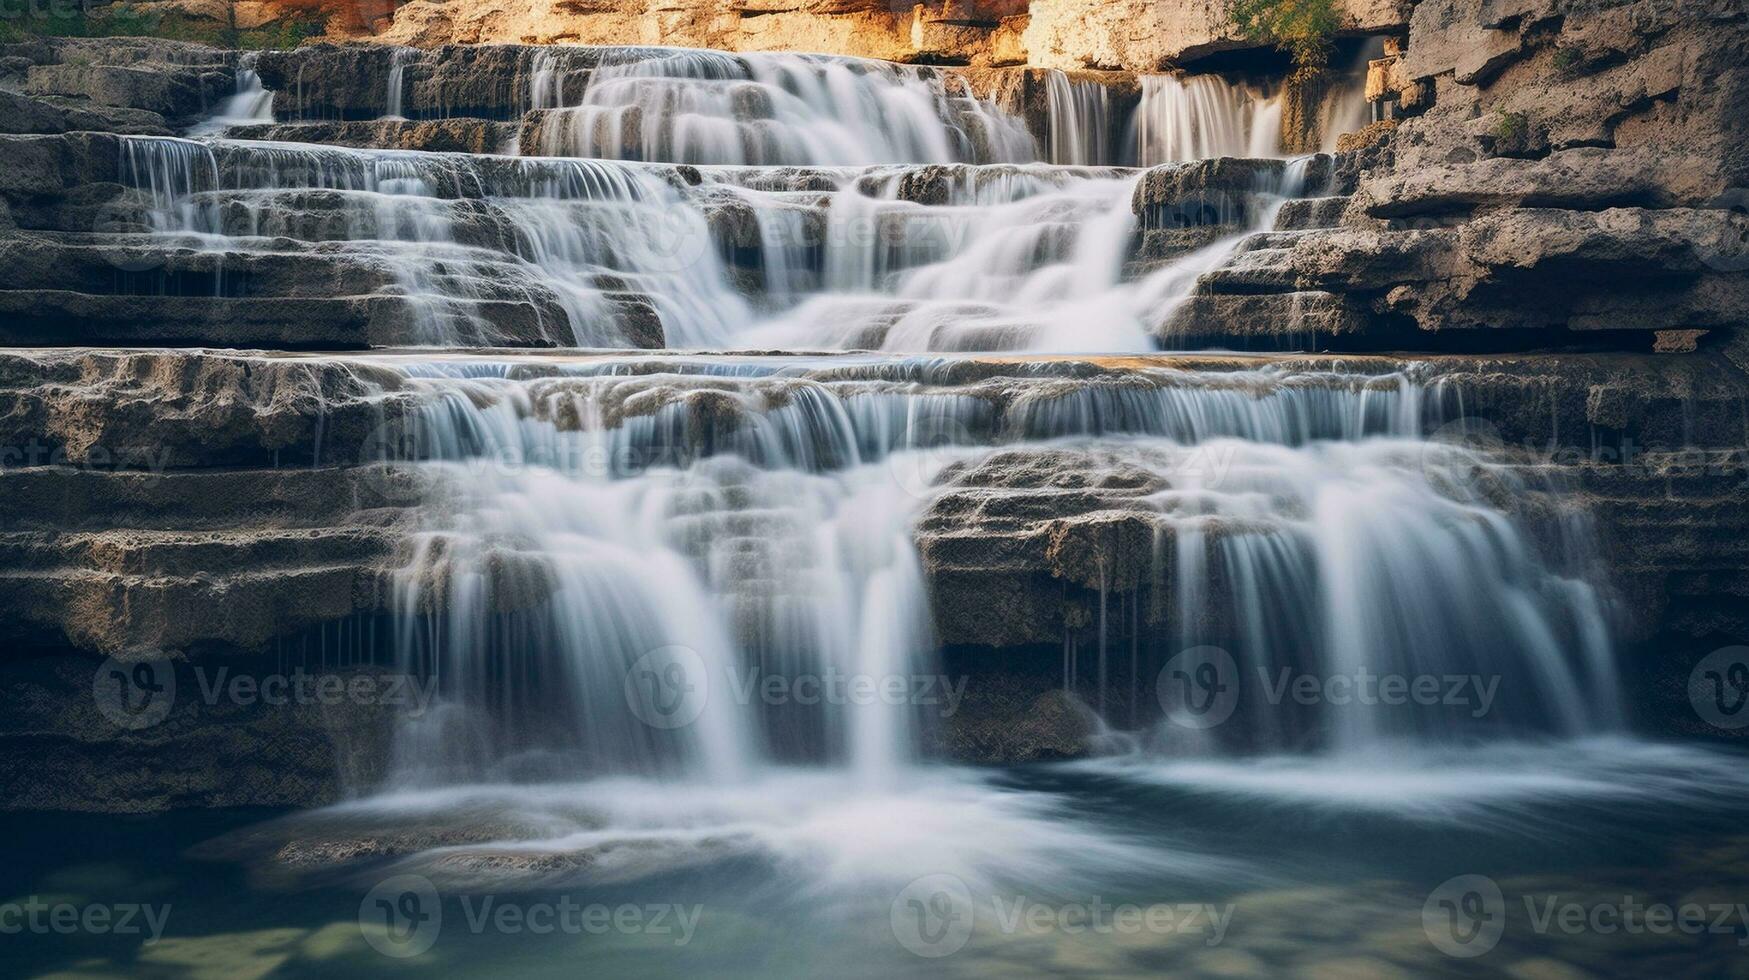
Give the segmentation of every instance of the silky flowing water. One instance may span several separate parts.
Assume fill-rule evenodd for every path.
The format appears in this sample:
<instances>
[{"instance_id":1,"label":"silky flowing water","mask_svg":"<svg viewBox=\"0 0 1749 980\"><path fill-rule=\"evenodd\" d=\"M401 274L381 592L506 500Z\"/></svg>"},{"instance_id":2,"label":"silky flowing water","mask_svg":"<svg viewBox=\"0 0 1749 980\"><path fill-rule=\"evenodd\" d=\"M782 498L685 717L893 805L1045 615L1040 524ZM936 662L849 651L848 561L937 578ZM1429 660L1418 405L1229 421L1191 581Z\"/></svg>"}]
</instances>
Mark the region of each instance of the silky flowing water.
<instances>
[{"instance_id":1,"label":"silky flowing water","mask_svg":"<svg viewBox=\"0 0 1749 980\"><path fill-rule=\"evenodd\" d=\"M1415 975L1557 969L1714 972L1742 962L1749 860L1742 758L1721 749L1636 738L1624 701L1616 607L1581 505L1553 472L1435 432L1464 416L1462 396L1409 363L1349 367L1266 358L1213 369L1151 355L1075 374L1044 354L1153 353L1167 314L1243 243L1228 233L1162 262L1135 264L1137 172L1107 166L1116 121L1096 91L1053 77L1048 141L940 73L833 58L639 50L578 78L559 48L531 76L542 157L489 157L204 140L125 139L122 174L151 195L154 235L227 255L320 252L355 258L370 290L403 299L426 350L345 357L398 376L414 407L385 409L377 471L415 475L420 516L394 578L379 663L434 684L435 701L394 730L389 770L317 812L146 818L94 843L75 822L10 818L44 846L8 870L15 892L84 895L153 888L178 910L166 938L73 964L50 942L30 952L41 968L330 972L422 965L469 975L1033 975ZM952 764L939 749L961 701L989 679L939 642L918 528L931 516L1021 485L1036 496L1096 487L1153 528L1146 558L1101 573L1150 583L1148 620L1115 598L1063 637L1058 688L1099 733L1090 759L984 768ZM1149 78L1133 128L1143 164L1229 154L1276 155L1268 100L1214 79ZM1725 908L1721 931L1664 936L1550 927L1545 900L1594 907L1621 899ZM1447 955L1437 940L1441 889L1463 874L1495 882L1504 931L1484 958ZM564 347L626 348L653 315L672 354L505 355L492 304L522 297L547 310L538 339ZM1304 157L1263 172L1244 231L1268 230L1283 198L1317 193ZM1328 680L1434 678L1433 701L1336 698ZM766 682L894 681L896 697L771 696ZM563 902L640 911L576 932L532 927ZM1309 701L1283 694L1301 677L1326 682ZM971 352L1005 352L1002 371ZM925 163L936 192L915 194Z\"/></svg>"}]
</instances>

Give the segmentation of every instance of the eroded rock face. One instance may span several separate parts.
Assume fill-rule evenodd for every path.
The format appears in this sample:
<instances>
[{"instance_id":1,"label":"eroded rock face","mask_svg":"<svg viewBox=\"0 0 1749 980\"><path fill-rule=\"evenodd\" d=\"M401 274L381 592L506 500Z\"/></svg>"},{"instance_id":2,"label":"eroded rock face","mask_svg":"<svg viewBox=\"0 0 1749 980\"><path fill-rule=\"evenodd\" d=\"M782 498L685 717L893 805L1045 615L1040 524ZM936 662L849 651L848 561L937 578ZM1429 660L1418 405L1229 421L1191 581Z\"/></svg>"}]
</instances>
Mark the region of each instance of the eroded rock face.
<instances>
[{"instance_id":1,"label":"eroded rock face","mask_svg":"<svg viewBox=\"0 0 1749 980\"><path fill-rule=\"evenodd\" d=\"M210 112L234 89L237 54L201 45L147 38L55 38L0 46L0 78L8 78L19 91L0 95L0 133L56 133L84 130L163 135Z\"/></svg>"},{"instance_id":2,"label":"eroded rock face","mask_svg":"<svg viewBox=\"0 0 1749 980\"><path fill-rule=\"evenodd\" d=\"M1023 42L1032 65L1060 68L1093 68L1151 72L1185 64L1213 53L1255 46L1256 42L1243 38L1232 25L1228 5L1218 0L1192 0L1180 3L1155 3L1134 0L1089 4L1074 0L1032 0ZM1344 31L1359 33L1391 33L1407 23L1410 5L1399 0L1340 0Z\"/></svg>"},{"instance_id":3,"label":"eroded rock face","mask_svg":"<svg viewBox=\"0 0 1749 980\"><path fill-rule=\"evenodd\" d=\"M1287 316L1339 344L1440 347L1448 341L1414 340L1415 332L1465 331L1475 349L1582 343L1651 351L1658 331L1711 331L1714 340L1749 314L1749 226L1742 212L1745 159L1742 119L1749 118L1749 50L1739 11L1729 4L1531 3L1505 10L1454 0L1417 4L1406 45L1390 57L1397 110L1405 116L1346 141L1331 194L1351 196L1334 219L1334 201L1315 222L1295 213L1205 281L1171 333L1204 336L1216 310L1234 309L1234 293L1321 297L1310 316ZM1339 324L1322 311L1340 306Z\"/></svg>"},{"instance_id":4,"label":"eroded rock face","mask_svg":"<svg viewBox=\"0 0 1749 980\"><path fill-rule=\"evenodd\" d=\"M880 0L835 0L826 4L811 0L767 0L751 6L712 0L666 0L662 3L559 4L546 0L496 0L489 4L451 0L415 0L396 9L392 26L380 35L381 41L418 46L503 43L696 46L738 51L815 51L892 60L966 64L1012 62L1026 10L1025 0L982 0L978 2L917 5Z\"/></svg>"},{"instance_id":5,"label":"eroded rock face","mask_svg":"<svg viewBox=\"0 0 1749 980\"><path fill-rule=\"evenodd\" d=\"M234 659L219 667L164 661L154 667L170 688L169 674L177 675L165 712L142 725L115 710L106 712L92 687L112 682L108 672L132 668L97 658L55 652L44 655L13 655L0 665L0 686L7 692L7 705L0 713L0 796L6 808L138 813L172 809L247 806L306 806L339 801L349 788L379 779L399 710L316 696L277 705L257 696L233 697L237 680L291 679L279 658ZM388 687L381 671L350 666L324 674L337 682Z\"/></svg>"},{"instance_id":6,"label":"eroded rock face","mask_svg":"<svg viewBox=\"0 0 1749 980\"><path fill-rule=\"evenodd\" d=\"M415 0L400 7L379 40L424 47L450 43L668 44L740 51L814 51L902 61L990 66L1020 64L1051 68L1155 71L1212 53L1257 45L1236 33L1224 4L1210 0L1171 4L1074 0L977 0L915 4L890 0L855 0L821 3L808 0L765 0L753 6L728 5L720 0L685 0L657 5L638 2L593 5L559 4L546 0L493 0L488 4L456 0ZM1396 0L1343 0L1344 31L1382 34L1407 24L1410 5Z\"/></svg>"}]
</instances>

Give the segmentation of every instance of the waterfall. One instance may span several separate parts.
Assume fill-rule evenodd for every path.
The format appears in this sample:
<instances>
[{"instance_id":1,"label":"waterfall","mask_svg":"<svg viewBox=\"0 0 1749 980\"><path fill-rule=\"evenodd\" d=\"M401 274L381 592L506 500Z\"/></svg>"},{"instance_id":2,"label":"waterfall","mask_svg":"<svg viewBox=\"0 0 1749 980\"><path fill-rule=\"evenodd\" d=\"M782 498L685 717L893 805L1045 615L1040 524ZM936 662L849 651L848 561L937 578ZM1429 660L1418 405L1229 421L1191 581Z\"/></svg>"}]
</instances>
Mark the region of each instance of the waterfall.
<instances>
[{"instance_id":1,"label":"waterfall","mask_svg":"<svg viewBox=\"0 0 1749 980\"><path fill-rule=\"evenodd\" d=\"M1131 125L1137 164L1144 167L1223 156L1275 157L1281 155L1280 130L1282 107L1279 93L1268 93L1247 85L1231 83L1215 75L1183 77L1172 75L1149 75L1142 78L1142 94Z\"/></svg>"},{"instance_id":2,"label":"waterfall","mask_svg":"<svg viewBox=\"0 0 1749 980\"><path fill-rule=\"evenodd\" d=\"M1410 379L1269 367L1213 373L1142 368L1095 381L1030 377L973 385L947 381L938 361L887 358L860 371L821 358L775 366L754 360L582 361L538 372L473 356L406 369L421 406L404 424L412 444L389 456L424 473L428 501L394 590L402 666L442 682L446 706L401 733L399 774L408 784L635 775L724 783L795 761L839 767L879 783L915 759L927 720L896 704L771 707L748 699L749 676L926 674L935 655L926 583L912 528L937 496L1031 454L1074 453L1077 472L1119 472L1152 488L1124 505L1154 527L1152 568L1174 636L1151 654L1218 645L1245 669L1284 666L1329 671L1462 669L1513 679L1487 729L1589 733L1617 724L1605 596L1593 585L1583 530L1499 504L1560 496L1502 461L1421 438L1447 407ZM1241 227L1226 216L1177 258L1132 266L1136 242L1160 216L1134 212L1139 173L1091 166L1107 116L1090 88L1050 75L1051 154L1080 164L902 165L987 157L1002 123L929 71L822 58L640 49L601 60L582 85L566 57L530 59L528 102L564 121L538 123L559 149L673 161L500 157L147 138L124 139L122 169L166 241L222 252L242 281L316 263L351 295L398 303L436 347L521 342L708 349L1147 351L1194 285L1303 187L1309 157L1258 168ZM1209 78L1148 81L1137 126L1144 157L1179 158L1250 149L1274 129L1268 97ZM1474 725L1365 713L1254 718L1245 745L1348 749L1402 736L1448 741ZM1097 656L1069 653L1065 683L1111 709L1109 618L1101 611ZM670 730L646 715L677 707L666 682L705 692L694 719ZM537 311L531 328L504 311Z\"/></svg>"},{"instance_id":3,"label":"waterfall","mask_svg":"<svg viewBox=\"0 0 1749 980\"><path fill-rule=\"evenodd\" d=\"M1265 87L1228 81L1216 75L1145 75L1141 80L1142 95L1132 118L1128 140L1137 165L1145 167L1224 156L1266 158L1282 156L1283 94L1279 85ZM1345 70L1318 110L1321 152L1334 152L1339 136L1359 130L1371 120L1364 90L1367 48L1355 66Z\"/></svg>"},{"instance_id":4,"label":"waterfall","mask_svg":"<svg viewBox=\"0 0 1749 980\"><path fill-rule=\"evenodd\" d=\"M384 118L401 120L407 118L403 110L405 91L405 69L408 63L416 59L418 55L417 49L400 48L393 51L387 82Z\"/></svg>"},{"instance_id":5,"label":"waterfall","mask_svg":"<svg viewBox=\"0 0 1749 980\"><path fill-rule=\"evenodd\" d=\"M239 56L234 94L221 103L212 117L202 121L189 130L191 136L216 135L231 126L269 124L275 122L272 110L273 94L266 90L255 68L259 52L245 52Z\"/></svg>"},{"instance_id":6,"label":"waterfall","mask_svg":"<svg viewBox=\"0 0 1749 980\"><path fill-rule=\"evenodd\" d=\"M169 239L226 254L238 252L258 263L317 262L345 269L364 294L401 301L413 317L417 342L442 346L503 343L529 327L501 323L493 317L530 308L537 314L531 340L580 346L627 346L653 331L677 346L716 346L746 317L746 303L730 290L715 253L703 211L685 207L672 172L587 160L545 161L224 141L207 144L160 138L123 138L123 178L150 193L152 226ZM288 239L302 246L287 254Z\"/></svg>"},{"instance_id":7,"label":"waterfall","mask_svg":"<svg viewBox=\"0 0 1749 980\"><path fill-rule=\"evenodd\" d=\"M1014 162L1034 159L1037 148L1022 124L963 91L963 84L930 70L857 59L774 53L731 54L690 49L618 49L591 73L577 104L552 109L539 126L543 154L702 164L782 165L899 163ZM561 105L564 97L562 66L553 58L535 63L528 101L536 108Z\"/></svg>"},{"instance_id":8,"label":"waterfall","mask_svg":"<svg viewBox=\"0 0 1749 980\"><path fill-rule=\"evenodd\" d=\"M1415 676L1457 673L1503 679L1487 718L1374 708L1286 713L1250 697L1244 725L1224 729L1239 747L1365 749L1405 735L1443 744L1471 733L1533 731L1578 735L1620 727L1606 598L1590 582L1592 558L1583 525L1557 506L1560 488L1475 451L1421 437L1463 406L1408 374L1359 375L1275 365L1229 371L1142 370L1097 383L1016 376L965 389L940 361L914 360L847 370L824 358L785 364L685 360L564 363L532 373L513 362L438 362L402 369L421 400L390 460L427 469L432 503L395 591L403 667L441 680L447 705L402 734L400 772L409 786L477 779L583 777L622 773L733 781L772 765L805 761L842 766L875 780L917 758L917 735L930 720L897 703L768 706L748 695L749 678L811 676L913 677L936 671L925 581L910 529L930 500L1006 459L1004 452L1070 452L1095 486L1105 473L1148 474L1132 505L1156 527L1152 570L1173 629L1150 658L1213 645L1229 651L1252 690L1275 670ZM684 725L654 725L625 693L625 678L647 669L698 695ZM966 477L938 477L950 463L965 467Z\"/></svg>"},{"instance_id":9,"label":"waterfall","mask_svg":"<svg viewBox=\"0 0 1749 980\"><path fill-rule=\"evenodd\" d=\"M864 182L831 198L820 246L823 288L740 335L743 346L809 349L869 348L892 351L1005 350L1111 352L1148 350L1202 274L1225 262L1248 232L1270 227L1280 199L1299 195L1306 162L1302 158L1259 180L1247 225L1137 277L1126 266L1141 225L1132 208L1138 176L1111 172L1049 173L1028 169L1000 175L966 172L942 188L948 203L929 207L895 199L897 182Z\"/></svg>"},{"instance_id":10,"label":"waterfall","mask_svg":"<svg viewBox=\"0 0 1749 980\"><path fill-rule=\"evenodd\" d=\"M1218 647L1234 657L1229 679L1244 686L1242 723L1221 730L1223 744L1240 749L1367 751L1404 737L1445 745L1489 732L1573 736L1619 730L1622 720L1612 649L1595 627L1610 620L1604 597L1588 582L1592 561L1578 528L1555 535L1557 551L1540 551L1524 528L1492 503L1500 492L1528 495L1536 491L1511 470L1465 449L1414 440L1316 443L1288 451L1247 440L1204 447L1221 462L1218 472L1186 462L1180 447L1160 447L1141 464L1167 475L1171 484L1148 502L1165 516L1158 532L1155 575L1177 585L1168 616L1179 625L1171 650ZM1496 679L1499 686L1484 718L1472 702L1443 709L1360 702L1295 709L1268 701L1269 686L1291 673L1320 677L1471 677ZM1167 724L1162 731L1170 744L1180 733Z\"/></svg>"},{"instance_id":11,"label":"waterfall","mask_svg":"<svg viewBox=\"0 0 1749 980\"><path fill-rule=\"evenodd\" d=\"M915 757L916 722L903 704L827 701L817 709L767 709L756 696L764 677L899 679L927 670L932 646L921 568L907 529L918 501L880 467L855 464L850 450L835 473L780 466L757 467L735 453L704 456L662 434L710 400L695 398L648 419L602 429L604 408L624 402L620 387L675 381L656 379L584 379L568 390L490 380L447 386L411 421L409 452L427 459L450 505L436 508L395 588L403 666L442 680L447 707L402 734L400 773L409 784L514 776L577 777L617 773L734 780L768 764L804 761L844 764L870 780L883 780ZM681 699L672 728L627 689L649 681ZM792 444L803 455L847 449L857 438L839 430L839 445ZM678 392L738 398L733 385ZM555 428L554 411L572 413L580 429ZM841 407L820 417L848 428L851 416ZM474 750L458 759L457 742Z\"/></svg>"},{"instance_id":12,"label":"waterfall","mask_svg":"<svg viewBox=\"0 0 1749 980\"><path fill-rule=\"evenodd\" d=\"M394 714L386 774L360 764L347 802L240 832L299 898L324 903L260 947L290 964L372 968L366 948L449 921L435 964L478 975L551 965L522 940L529 898L710 910L695 961L656 931L554 937L556 953L613 975L682 972L911 974L943 946L907 940L908 913L935 912L951 890L978 897L943 918L970 949L935 972L1286 973L1457 969L1426 944L1427 885L1467 866L1556 890L1578 851L1607 870L1566 895L1618 895L1643 870L1660 895L1714 894L1745 795L1738 757L1634 740L1627 732L1615 599L1585 507L1645 481L1623 473L1575 486L1536 449L1465 441L1474 399L1452 378L1487 372L1489 399L1549 387L1511 359L1162 352L1197 289L1273 289L1294 272L1276 214L1334 162L1282 154L1280 93L1209 77L1149 76L1124 141L1103 86L1047 72L1041 139L950 71L834 57L642 48L491 52L518 80L481 101L524 111L517 155L387 151L220 139L119 138L116 206L138 208L149 234L116 236L165 260L116 282L200 301L296 300L378 350L321 356L349 368L315 478L341 480L342 527L360 624L338 662L419 685L433 700ZM1721 838L1671 854L1698 885L1622 856L1609 803L1654 807L1673 799L1716 822ZM1217 899L1237 925L1225 950L1172 924L1113 940L1081 913L1184 898ZM1583 438L1560 405L1510 414L1514 430ZM1497 965L1552 963L1519 918ZM220 456L248 465L300 420L281 412L258 448L236 438ZM1326 140L1361 117L1347 89L1324 104ZM387 111L405 111L412 51L394 54ZM239 70L235 117L268 111L254 72ZM127 473L55 482L133 501ZM222 916L172 954L249 935ZM280 718L239 704L216 722L276 730ZM329 552L266 540L294 574ZM192 550L175 525L139 548ZM1471 845L1505 828L1509 860ZM1624 947L1593 934L1574 945L1608 957Z\"/></svg>"},{"instance_id":13,"label":"waterfall","mask_svg":"<svg viewBox=\"0 0 1749 980\"><path fill-rule=\"evenodd\" d=\"M1173 308L1241 239L1233 234L1134 280L1125 276L1139 222L1131 207L1137 175L1112 170L966 166L938 172L940 204L901 199L915 171L897 167L808 171L703 168L690 177L669 166L599 160L507 158L219 141L204 144L158 138L126 138L124 176L137 187L153 189L153 221L160 234L222 252L256 253L258 263L280 262L288 242L337 244L318 260L349 265L352 278L388 271L387 281L361 283L364 294L404 304L422 345L495 344L526 340L582 346L870 348L893 350L1147 351ZM1297 194L1298 162L1265 174L1256 191L1260 202ZM747 237L755 240L760 288L749 289L729 262ZM1274 211L1259 205L1249 227L1266 228ZM199 178L172 179L198 157Z\"/></svg>"},{"instance_id":14,"label":"waterfall","mask_svg":"<svg viewBox=\"0 0 1749 980\"><path fill-rule=\"evenodd\" d=\"M1064 72L1052 69L1046 75L1050 162L1061 165L1101 165L1109 163L1111 142L1110 97L1106 86L1097 82L1071 80Z\"/></svg>"}]
</instances>

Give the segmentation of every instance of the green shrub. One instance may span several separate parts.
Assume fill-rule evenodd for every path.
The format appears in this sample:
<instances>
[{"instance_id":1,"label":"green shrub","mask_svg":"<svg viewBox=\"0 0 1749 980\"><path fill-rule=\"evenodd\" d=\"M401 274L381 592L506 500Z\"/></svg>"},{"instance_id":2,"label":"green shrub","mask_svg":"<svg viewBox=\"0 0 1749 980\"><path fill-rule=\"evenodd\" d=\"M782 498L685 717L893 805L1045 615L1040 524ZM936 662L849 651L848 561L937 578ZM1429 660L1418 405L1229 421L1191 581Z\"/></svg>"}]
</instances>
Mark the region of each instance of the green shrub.
<instances>
[{"instance_id":1,"label":"green shrub","mask_svg":"<svg viewBox=\"0 0 1749 980\"><path fill-rule=\"evenodd\" d=\"M1249 39L1268 42L1291 55L1296 66L1303 68L1322 68L1328 63L1335 34L1342 22L1336 0L1231 0L1230 16L1241 35Z\"/></svg>"},{"instance_id":2,"label":"green shrub","mask_svg":"<svg viewBox=\"0 0 1749 980\"><path fill-rule=\"evenodd\" d=\"M1501 141L1516 142L1522 140L1528 135L1528 119L1523 113L1513 112L1501 113L1495 127L1495 134Z\"/></svg>"}]
</instances>

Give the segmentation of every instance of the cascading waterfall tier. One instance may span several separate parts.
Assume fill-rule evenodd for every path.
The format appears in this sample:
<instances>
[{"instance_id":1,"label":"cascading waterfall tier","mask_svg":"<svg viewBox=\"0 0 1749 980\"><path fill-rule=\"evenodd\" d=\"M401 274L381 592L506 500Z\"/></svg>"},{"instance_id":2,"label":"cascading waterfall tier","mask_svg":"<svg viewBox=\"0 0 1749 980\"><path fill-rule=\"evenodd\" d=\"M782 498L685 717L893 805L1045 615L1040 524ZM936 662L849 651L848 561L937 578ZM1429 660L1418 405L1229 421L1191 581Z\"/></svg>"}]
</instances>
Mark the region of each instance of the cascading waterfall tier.
<instances>
[{"instance_id":1,"label":"cascading waterfall tier","mask_svg":"<svg viewBox=\"0 0 1749 980\"><path fill-rule=\"evenodd\" d=\"M256 68L259 52L246 52L240 56L237 71L235 92L220 105L212 117L201 122L190 131L190 136L203 136L216 135L233 126L268 124L274 121L272 107L273 95L264 86Z\"/></svg>"},{"instance_id":2,"label":"cascading waterfall tier","mask_svg":"<svg viewBox=\"0 0 1749 980\"><path fill-rule=\"evenodd\" d=\"M1142 78L1142 94L1131 125L1137 165L1145 167L1219 157L1272 157L1281 155L1281 95L1211 75L1184 77L1172 75L1152 75Z\"/></svg>"},{"instance_id":3,"label":"cascading waterfall tier","mask_svg":"<svg viewBox=\"0 0 1749 980\"><path fill-rule=\"evenodd\" d=\"M732 780L775 764L811 761L890 775L915 759L927 716L907 703L770 707L749 694L765 676L919 677L936 675L927 581L911 528L939 499L985 491L985 476L1018 467L1127 490L1119 509L1154 527L1149 648L1126 654L1154 667L1181 651L1221 645L1239 670L1499 677L1499 700L1484 720L1377 711L1270 712L1254 697L1232 737L1197 747L1366 749L1403 736L1443 743L1471 732L1599 732L1619 724L1605 597L1593 586L1584 526L1532 472L1420 434L1462 408L1457 394L1396 374L1359 375L1276 365L1208 372L1157 367L1074 378L1001 372L968 384L953 360L839 364L823 359L636 361L613 358L588 362L394 362L423 397L384 459L417 466L433 483L432 507L395 588L404 666L443 679L448 704L403 734L400 772L409 783L634 773ZM1119 724L1135 704L1116 695L1121 650L1065 667L1065 684ZM669 729L640 698L645 675L697 696L671 705L687 719Z\"/></svg>"},{"instance_id":4,"label":"cascading waterfall tier","mask_svg":"<svg viewBox=\"0 0 1749 980\"><path fill-rule=\"evenodd\" d=\"M1112 164L1112 111L1110 94L1106 86L1094 81L1072 79L1064 72L1052 69L1046 75L1047 106L1049 133L1049 161L1055 164L1081 166Z\"/></svg>"},{"instance_id":5,"label":"cascading waterfall tier","mask_svg":"<svg viewBox=\"0 0 1749 980\"><path fill-rule=\"evenodd\" d=\"M648 168L591 160L527 160L394 151L364 151L285 144L133 138L123 140L123 177L146 193L151 226L170 243L312 262L333 267L338 287L400 298L411 318L413 343L446 346L506 342L584 346L718 346L746 322L746 302L728 288L703 211L683 202L685 183L672 168ZM218 291L247 288L219 277Z\"/></svg>"},{"instance_id":6,"label":"cascading waterfall tier","mask_svg":"<svg viewBox=\"0 0 1749 980\"><path fill-rule=\"evenodd\" d=\"M293 144L129 138L122 143L124 178L145 193L152 228L168 243L285 262L300 257L335 268L334 283L358 294L397 298L412 321L411 343L436 345L525 343L581 346L929 350L1140 351L1150 349L1199 275L1224 261L1241 242L1242 224L1137 277L1131 264L1140 227L1133 203L1138 176L1113 169L1044 166L815 168L684 167L600 160L532 159L311 147ZM1267 227L1276 201L1298 194L1308 162L1302 159L1258 170L1250 227ZM247 278L219 276L217 293L247 288Z\"/></svg>"},{"instance_id":7,"label":"cascading waterfall tier","mask_svg":"<svg viewBox=\"0 0 1749 980\"><path fill-rule=\"evenodd\" d=\"M1265 158L1286 156L1284 125L1286 84L1228 80L1216 74L1196 75L1148 75L1141 78L1141 98L1130 120L1126 143L1133 155L1129 162L1146 167L1227 156ZM1316 149L1333 153L1340 136L1362 129L1370 121L1365 92L1365 69L1370 46L1335 82L1312 109L1316 125Z\"/></svg>"},{"instance_id":8,"label":"cascading waterfall tier","mask_svg":"<svg viewBox=\"0 0 1749 980\"><path fill-rule=\"evenodd\" d=\"M971 96L961 79L934 70L850 58L780 53L732 54L690 49L628 49L609 52L595 63L572 103L564 52L536 54L530 84L529 107L550 110L539 121L539 146L543 154L697 164L794 165L864 165L874 163L1026 162L1037 158L1036 143L1020 122Z\"/></svg>"}]
</instances>

